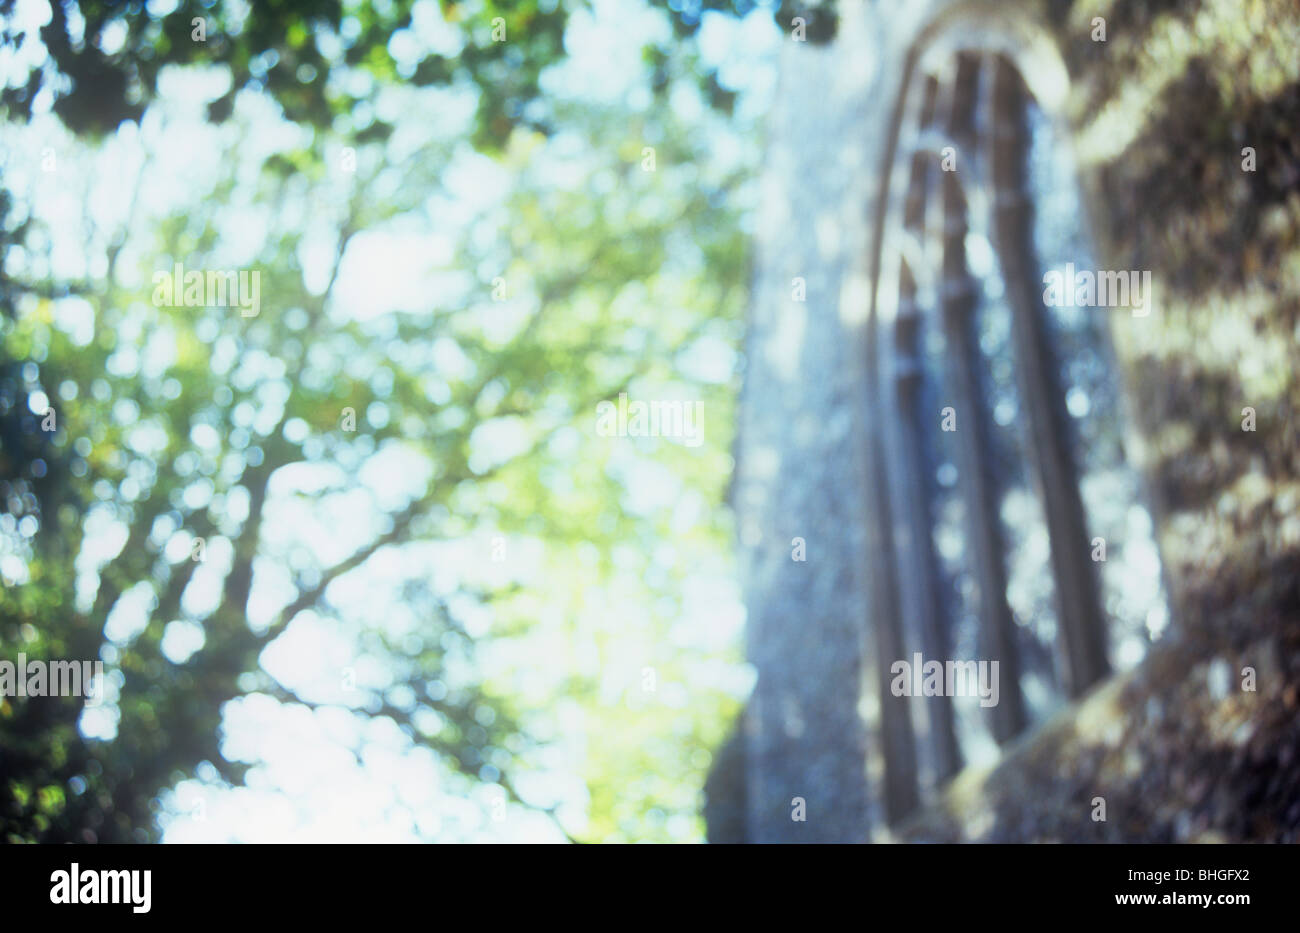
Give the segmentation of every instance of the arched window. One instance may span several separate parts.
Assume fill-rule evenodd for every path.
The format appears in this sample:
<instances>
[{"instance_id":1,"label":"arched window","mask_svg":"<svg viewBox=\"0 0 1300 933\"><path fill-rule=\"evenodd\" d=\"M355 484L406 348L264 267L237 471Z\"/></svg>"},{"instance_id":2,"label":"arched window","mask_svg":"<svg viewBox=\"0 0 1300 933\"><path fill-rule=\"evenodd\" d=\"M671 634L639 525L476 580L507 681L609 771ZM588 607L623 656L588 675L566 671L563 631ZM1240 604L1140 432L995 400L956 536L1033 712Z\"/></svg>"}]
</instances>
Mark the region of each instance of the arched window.
<instances>
[{"instance_id":1,"label":"arched window","mask_svg":"<svg viewBox=\"0 0 1300 933\"><path fill-rule=\"evenodd\" d=\"M1103 308L1048 309L1043 300L1044 265L1090 262L1066 149L1010 59L997 51L948 49L920 60L900 104L897 145L882 191L884 215L877 281L872 394L882 416L874 446L879 484L876 507L890 580L875 596L875 624L882 688L887 812L893 821L916 805L924 788L938 785L971 759L987 759L1066 699L1078 696L1117 667L1134 664L1166 619L1160 566L1135 475L1124 459L1122 407ZM887 695L891 663L916 656L935 661L997 660L998 703L983 709L978 697L932 696L903 700Z\"/></svg>"}]
</instances>

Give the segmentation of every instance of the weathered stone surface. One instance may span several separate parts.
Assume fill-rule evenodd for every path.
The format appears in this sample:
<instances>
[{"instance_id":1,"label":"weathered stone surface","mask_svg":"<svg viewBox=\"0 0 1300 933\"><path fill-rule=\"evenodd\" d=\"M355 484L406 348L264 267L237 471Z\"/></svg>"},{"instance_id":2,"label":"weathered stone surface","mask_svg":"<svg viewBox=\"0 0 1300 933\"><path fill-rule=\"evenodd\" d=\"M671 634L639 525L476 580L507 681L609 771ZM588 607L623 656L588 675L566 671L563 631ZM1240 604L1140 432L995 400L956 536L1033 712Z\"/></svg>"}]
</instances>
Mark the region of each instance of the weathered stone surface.
<instances>
[{"instance_id":1,"label":"weathered stone surface","mask_svg":"<svg viewBox=\"0 0 1300 933\"><path fill-rule=\"evenodd\" d=\"M748 598L748 653L759 675L745 720L749 828L752 841L843 841L864 838L871 821L867 761L870 726L858 710L864 674L867 569L863 423L859 399L862 381L856 325L841 318L839 301L849 249L862 244L864 209L848 210L857 177L870 172L876 150L865 128L880 122L868 89L875 70L868 54L847 68L841 47L791 43L786 49L777 106L770 119L746 355L746 377L738 435L734 494L743 580ZM806 801L807 822L791 820L794 797ZM805 539L806 561L792 560L794 538ZM806 301L793 299L795 278L806 281Z\"/></svg>"},{"instance_id":2,"label":"weathered stone surface","mask_svg":"<svg viewBox=\"0 0 1300 933\"><path fill-rule=\"evenodd\" d=\"M759 673L744 732L744 840L822 841L882 839L882 758L875 645L873 522L870 451L875 422L866 381L871 241L878 231L876 195L908 53L922 37L944 32L1018 53L1031 92L1042 93L1053 76L1033 63L1057 60L1069 81L1057 115L1072 134L1099 260L1109 269L1151 269L1158 299L1150 317L1114 316L1112 330L1133 428L1127 454L1147 475L1174 612L1170 633L1139 668L1105 683L1010 750L998 767L960 773L937 803L900 829L899 838L985 840L1292 840L1300 826L1300 425L1300 147L1294 130L1300 122L1300 13L1292 5L1228 0L1156 0L1094 5L1057 0L981 3L937 1L898 5L842 2L839 39L827 47L790 43L783 54L781 88L768 131L734 490L751 659ZM1257 669L1257 693L1239 689L1244 665ZM1107 17L1107 42L1091 40L1094 15ZM793 797L806 799L807 823L790 820ZM1107 799L1107 822L1090 819L1094 796ZM1257 411L1257 431L1241 431L1242 408ZM807 280L807 302L791 300L793 278ZM790 559L795 536L806 540L807 562ZM1242 172L1242 149L1254 148L1257 172ZM710 807L728 795L715 779Z\"/></svg>"},{"instance_id":3,"label":"weathered stone surface","mask_svg":"<svg viewBox=\"0 0 1300 933\"><path fill-rule=\"evenodd\" d=\"M1238 647L1186 640L1160 644L1139 668L1111 679L1010 750L994 769L967 769L952 782L938 803L910 820L897 834L900 841L1055 842L1300 842L1300 627L1294 607L1288 623L1276 618L1277 630ZM1256 691L1241 690L1243 668L1256 670ZM1093 820L1095 798L1106 800L1106 821Z\"/></svg>"}]
</instances>

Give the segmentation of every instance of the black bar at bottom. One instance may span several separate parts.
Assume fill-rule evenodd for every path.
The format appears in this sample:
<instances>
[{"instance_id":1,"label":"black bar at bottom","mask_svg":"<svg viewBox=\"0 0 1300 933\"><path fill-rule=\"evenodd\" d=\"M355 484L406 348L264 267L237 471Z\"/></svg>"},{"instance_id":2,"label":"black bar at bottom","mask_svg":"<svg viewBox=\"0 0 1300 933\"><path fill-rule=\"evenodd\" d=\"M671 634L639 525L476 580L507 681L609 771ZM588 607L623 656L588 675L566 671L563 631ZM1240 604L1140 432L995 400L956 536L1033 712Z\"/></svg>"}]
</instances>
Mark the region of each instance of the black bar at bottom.
<instances>
[{"instance_id":1,"label":"black bar at bottom","mask_svg":"<svg viewBox=\"0 0 1300 933\"><path fill-rule=\"evenodd\" d=\"M324 920L333 927L351 916L374 923L392 911L415 912L436 926L467 909L489 921L510 913L524 917L588 916L602 925L656 913L664 923L720 912L733 924L746 915L786 908L796 915L848 907L865 922L891 907L927 923L952 910L953 921L973 916L1035 920L1107 913L1159 917L1171 910L1182 919L1192 910L1227 922L1261 908L1273 916L1288 916L1296 894L1297 850L1287 846L898 846L801 848L797 854L777 848L697 847L671 853L643 849L595 856L588 852L538 854L528 847L439 849L410 846L182 846L134 847L12 846L0 848L0 900L9 923L29 915L47 920L117 919L128 924L158 920ZM74 862L79 903L70 903Z\"/></svg>"}]
</instances>

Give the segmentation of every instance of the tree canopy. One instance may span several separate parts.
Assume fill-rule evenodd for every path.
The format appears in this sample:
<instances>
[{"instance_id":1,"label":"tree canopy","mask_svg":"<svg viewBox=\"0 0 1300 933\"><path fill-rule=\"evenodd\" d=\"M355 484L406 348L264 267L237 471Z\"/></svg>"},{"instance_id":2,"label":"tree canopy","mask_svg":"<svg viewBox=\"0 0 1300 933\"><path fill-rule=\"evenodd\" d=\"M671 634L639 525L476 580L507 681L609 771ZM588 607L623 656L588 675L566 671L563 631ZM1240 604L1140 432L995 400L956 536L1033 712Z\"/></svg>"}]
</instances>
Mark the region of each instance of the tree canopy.
<instances>
[{"instance_id":1,"label":"tree canopy","mask_svg":"<svg viewBox=\"0 0 1300 933\"><path fill-rule=\"evenodd\" d=\"M480 816L430 822L426 797L402 798L414 836L468 836L540 812L557 835L587 839L697 839L699 787L745 676L735 660L736 597L725 588L725 490L745 263L743 222L753 154L713 108L733 96L678 38L694 13L627 6L643 30L624 41L647 51L615 74L627 88L601 96L610 77L564 44L577 19L590 36L616 36L609 14L566 3L391 3L363 4L57 4L33 37L12 1L0 5L11 80L4 90L0 390L0 571L4 577L0 638L7 657L103 659L105 700L6 697L0 704L0 825L9 841L150 841L201 816L179 790L275 784L265 754L234 721L311 723L340 734L363 771L390 754L436 774L440 794L475 803ZM620 395L701 401L705 441L697 448L659 438L607 439L594 431L596 404ZM175 269L258 272L261 310L158 298L156 282Z\"/></svg>"}]
</instances>

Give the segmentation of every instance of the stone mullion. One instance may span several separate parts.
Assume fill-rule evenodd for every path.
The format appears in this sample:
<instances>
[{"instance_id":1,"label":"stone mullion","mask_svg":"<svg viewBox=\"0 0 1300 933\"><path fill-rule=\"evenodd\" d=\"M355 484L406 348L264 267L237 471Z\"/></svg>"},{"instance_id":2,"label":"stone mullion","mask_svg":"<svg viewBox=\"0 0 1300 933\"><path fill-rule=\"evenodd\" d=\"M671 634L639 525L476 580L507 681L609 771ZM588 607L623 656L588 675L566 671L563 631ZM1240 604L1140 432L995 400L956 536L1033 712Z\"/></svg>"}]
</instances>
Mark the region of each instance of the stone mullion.
<instances>
[{"instance_id":1,"label":"stone mullion","mask_svg":"<svg viewBox=\"0 0 1300 933\"><path fill-rule=\"evenodd\" d=\"M989 710L990 731L999 743L1006 743L1024 730L1027 721L1020 683L1021 670L1013 617L1008 603L1004 544L998 506L1001 496L993 464L991 426L979 379L981 363L974 318L977 307L976 283L968 274L965 251L966 203L957 174L946 172L943 182L943 272L941 288L941 314L947 349L947 385L958 418L956 435L959 467L959 483L965 507L969 553L978 591L980 644L986 659L999 661L1000 701Z\"/></svg>"},{"instance_id":2,"label":"stone mullion","mask_svg":"<svg viewBox=\"0 0 1300 933\"><path fill-rule=\"evenodd\" d=\"M991 163L994 188L993 229L1011 315L1017 374L1032 452L1033 472L1047 522L1067 689L1075 697L1109 673L1105 634L1095 569L1092 565L1076 466L1071 455L1063 396L1041 302L1037 264L1032 245L1030 204L1025 189L1025 154L1027 149L1026 96L1020 75L1009 61L1000 56L993 62Z\"/></svg>"},{"instance_id":3,"label":"stone mullion","mask_svg":"<svg viewBox=\"0 0 1300 933\"><path fill-rule=\"evenodd\" d=\"M892 487L897 509L896 555L908 628L916 633L924 659L943 662L949 658L950 648L942 595L944 584L933 542L934 503L929 458L925 455L924 418L938 414L921 411L924 370L922 359L923 310L918 306L916 283L906 261L900 266L898 311L894 323L893 384L895 419L894 428ZM951 697L941 695L920 700L926 716L936 782L944 781L960 769L961 761ZM904 227L925 245L924 232L931 156L916 153L911 160L911 173L903 215ZM933 100L926 110L933 115ZM933 82L926 82L933 96Z\"/></svg>"}]
</instances>

